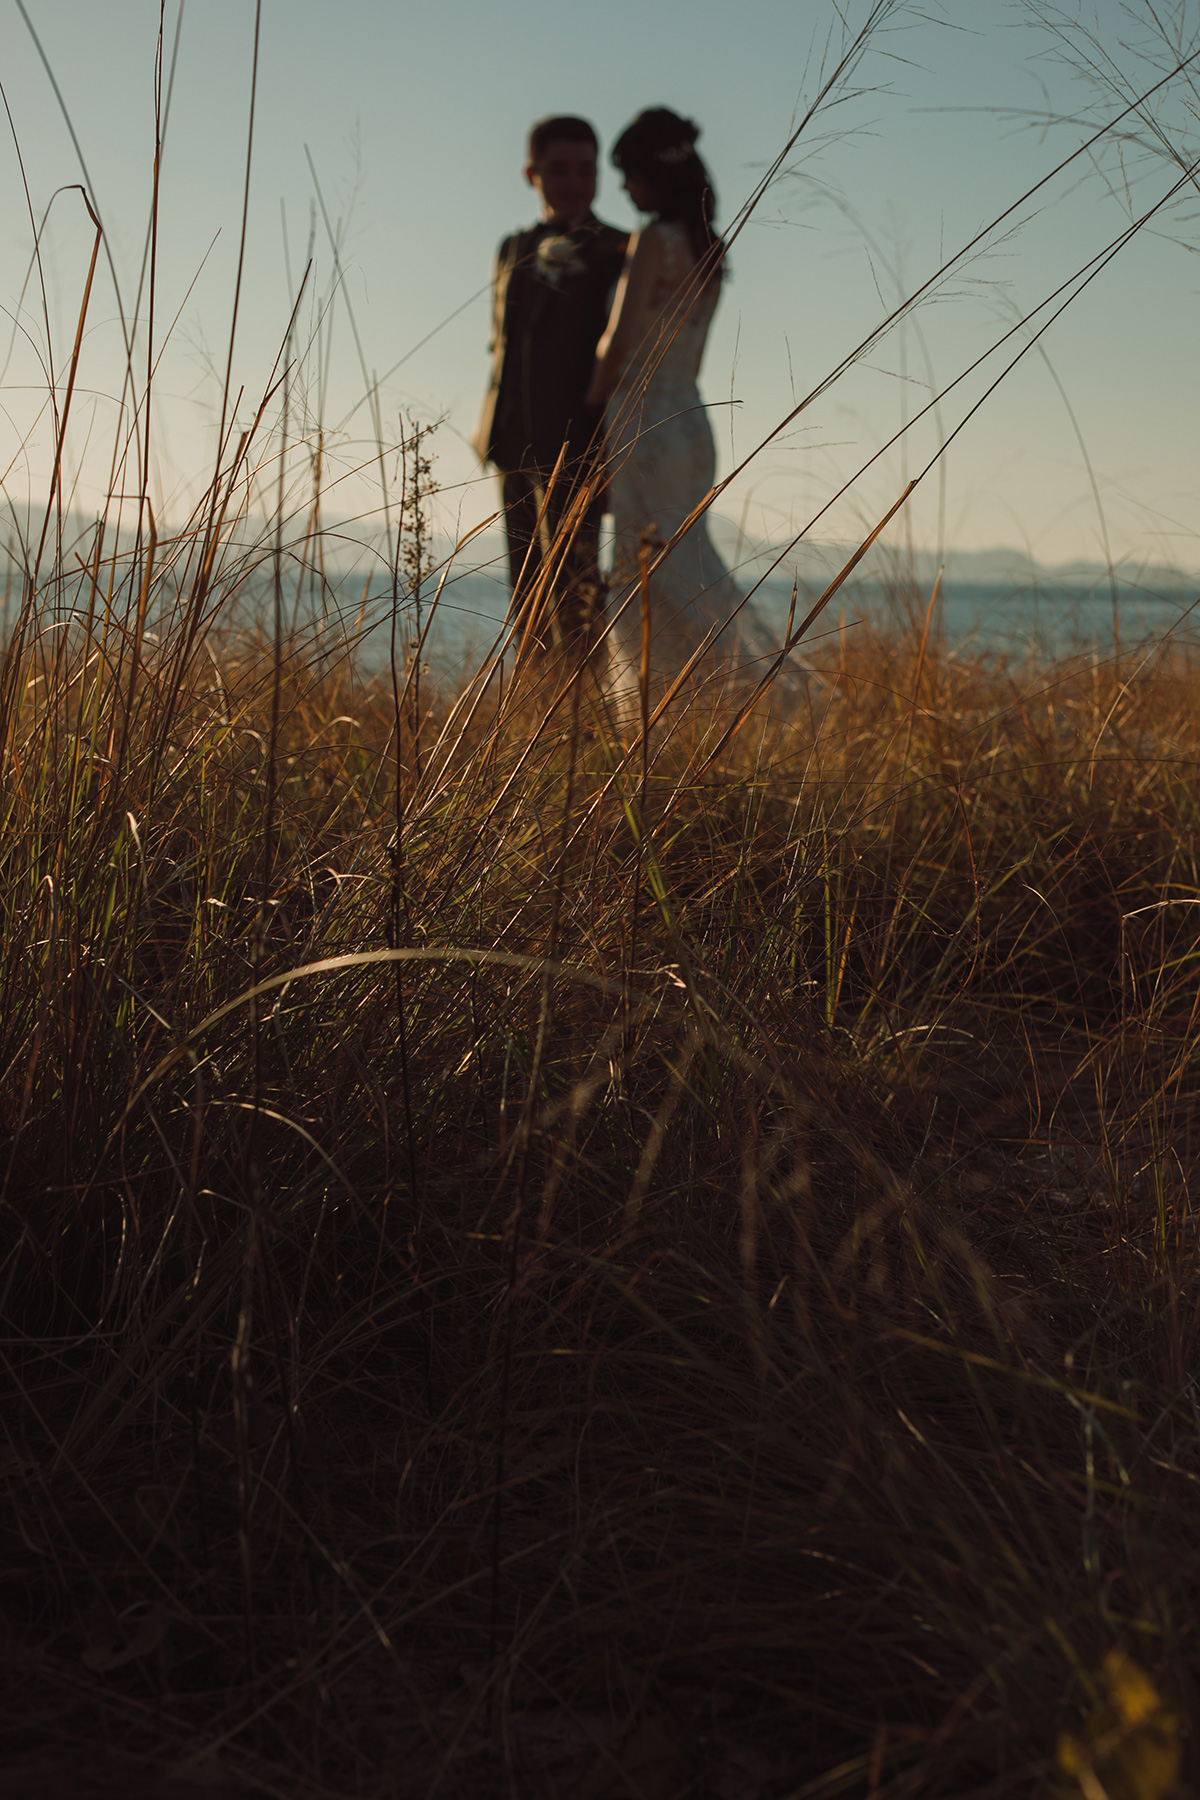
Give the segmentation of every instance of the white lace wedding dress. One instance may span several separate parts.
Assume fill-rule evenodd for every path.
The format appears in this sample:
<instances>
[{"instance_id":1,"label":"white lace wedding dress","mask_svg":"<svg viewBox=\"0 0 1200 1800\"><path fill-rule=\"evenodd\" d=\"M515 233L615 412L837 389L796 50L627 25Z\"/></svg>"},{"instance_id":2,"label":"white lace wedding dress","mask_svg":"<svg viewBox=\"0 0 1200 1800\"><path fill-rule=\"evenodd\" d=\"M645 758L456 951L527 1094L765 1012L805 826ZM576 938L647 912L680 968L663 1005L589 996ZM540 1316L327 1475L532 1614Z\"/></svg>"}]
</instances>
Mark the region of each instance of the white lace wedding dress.
<instances>
[{"instance_id":1,"label":"white lace wedding dress","mask_svg":"<svg viewBox=\"0 0 1200 1800\"><path fill-rule=\"evenodd\" d=\"M632 356L608 402L605 419L609 501L615 528L613 577L610 585L607 690L622 715L639 705L643 618L639 573L640 558L648 549L651 562L712 488L715 472L714 438L696 381L719 290L713 281L696 290L691 281L695 261L683 227L658 220L645 229L661 237L662 272L648 312L653 322L640 352ZM703 514L649 578L651 696L657 701L697 653L703 651L685 685L743 683L765 671L773 644L715 549Z\"/></svg>"}]
</instances>

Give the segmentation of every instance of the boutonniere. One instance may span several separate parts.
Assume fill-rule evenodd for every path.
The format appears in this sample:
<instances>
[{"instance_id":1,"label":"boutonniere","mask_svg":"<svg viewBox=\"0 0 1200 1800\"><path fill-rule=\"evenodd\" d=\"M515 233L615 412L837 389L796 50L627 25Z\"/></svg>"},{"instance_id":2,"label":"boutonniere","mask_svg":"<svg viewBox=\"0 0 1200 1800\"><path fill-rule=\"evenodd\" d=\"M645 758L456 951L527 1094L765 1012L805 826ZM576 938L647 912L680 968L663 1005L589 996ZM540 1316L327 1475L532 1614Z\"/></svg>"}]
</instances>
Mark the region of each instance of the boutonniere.
<instances>
[{"instance_id":1,"label":"boutonniere","mask_svg":"<svg viewBox=\"0 0 1200 1800\"><path fill-rule=\"evenodd\" d=\"M536 254L537 271L540 277L557 287L564 277L583 273L586 266L578 254L574 240L568 236L548 236L539 243Z\"/></svg>"}]
</instances>

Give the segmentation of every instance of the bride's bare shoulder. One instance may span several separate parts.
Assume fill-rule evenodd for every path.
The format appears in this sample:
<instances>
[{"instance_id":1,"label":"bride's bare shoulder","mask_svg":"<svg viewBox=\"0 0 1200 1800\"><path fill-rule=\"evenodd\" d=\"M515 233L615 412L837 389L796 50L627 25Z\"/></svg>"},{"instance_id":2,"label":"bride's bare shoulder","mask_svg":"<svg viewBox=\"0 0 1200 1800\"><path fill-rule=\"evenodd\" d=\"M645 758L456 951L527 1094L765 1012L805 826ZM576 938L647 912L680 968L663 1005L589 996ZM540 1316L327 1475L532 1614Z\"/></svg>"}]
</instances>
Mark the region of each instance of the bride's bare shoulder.
<instances>
[{"instance_id":1,"label":"bride's bare shoulder","mask_svg":"<svg viewBox=\"0 0 1200 1800\"><path fill-rule=\"evenodd\" d=\"M687 235L683 227L675 222L656 218L644 227L639 235L651 241L657 246L660 253L687 242Z\"/></svg>"},{"instance_id":2,"label":"bride's bare shoulder","mask_svg":"<svg viewBox=\"0 0 1200 1800\"><path fill-rule=\"evenodd\" d=\"M629 241L627 256L631 264L635 262L641 267L661 264L664 252L664 245L659 221L652 221L632 234Z\"/></svg>"},{"instance_id":3,"label":"bride's bare shoulder","mask_svg":"<svg viewBox=\"0 0 1200 1800\"><path fill-rule=\"evenodd\" d=\"M645 231L654 238L659 265L667 279L679 280L684 278L695 264L689 236L686 229L680 222L657 219Z\"/></svg>"}]
</instances>

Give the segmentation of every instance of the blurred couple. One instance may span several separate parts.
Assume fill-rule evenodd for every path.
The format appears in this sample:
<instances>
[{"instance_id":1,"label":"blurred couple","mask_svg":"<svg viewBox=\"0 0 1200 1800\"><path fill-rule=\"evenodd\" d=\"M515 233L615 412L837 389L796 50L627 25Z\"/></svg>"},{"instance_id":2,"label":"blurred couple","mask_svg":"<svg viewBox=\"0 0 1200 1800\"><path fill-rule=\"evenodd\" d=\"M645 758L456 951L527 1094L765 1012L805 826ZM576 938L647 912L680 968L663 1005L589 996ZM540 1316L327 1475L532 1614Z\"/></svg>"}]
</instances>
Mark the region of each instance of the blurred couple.
<instances>
[{"instance_id":1,"label":"blurred couple","mask_svg":"<svg viewBox=\"0 0 1200 1800\"><path fill-rule=\"evenodd\" d=\"M572 115L544 119L530 133L525 178L540 199L540 222L501 241L492 286L492 379L473 442L479 457L499 470L509 549L513 624L525 653L557 647L578 656L603 639L604 686L623 711L637 703L648 640L650 678L657 696L691 663L693 676L740 667L766 651L765 635L749 616L742 594L712 545L703 514L673 542L713 486L715 467L713 435L697 386L702 353L723 280L723 247L714 230L715 197L707 171L695 147L699 128L666 107L643 111L619 136L611 154L632 203L650 221L630 236L594 215L599 145L591 124ZM614 566L607 604L597 556L603 512L614 515Z\"/></svg>"}]
</instances>

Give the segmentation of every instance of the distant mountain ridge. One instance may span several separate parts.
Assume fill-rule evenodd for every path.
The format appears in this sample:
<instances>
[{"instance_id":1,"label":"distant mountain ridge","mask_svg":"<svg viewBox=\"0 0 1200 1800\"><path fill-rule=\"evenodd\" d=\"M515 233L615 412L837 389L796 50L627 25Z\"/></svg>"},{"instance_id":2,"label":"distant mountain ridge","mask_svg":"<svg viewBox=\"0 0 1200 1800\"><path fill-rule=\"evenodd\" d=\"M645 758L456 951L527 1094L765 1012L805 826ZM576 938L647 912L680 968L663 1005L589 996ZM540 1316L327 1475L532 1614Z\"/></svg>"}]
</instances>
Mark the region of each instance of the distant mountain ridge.
<instances>
[{"instance_id":1,"label":"distant mountain ridge","mask_svg":"<svg viewBox=\"0 0 1200 1800\"><path fill-rule=\"evenodd\" d=\"M1101 560L1077 558L1058 564L1041 564L1027 550L1001 545L979 549L948 549L943 556L943 585L1058 591L1108 591L1109 570ZM795 546L755 539L728 516L713 512L708 521L719 554L745 579L758 580L779 557L771 584L797 580L807 589L826 585L858 549L858 543L803 540ZM322 526L327 571L333 581L370 567L375 571L372 584L386 579L387 558L381 529L370 519L326 519ZM883 540L870 550L848 580L850 586L911 586L930 590L940 567L936 550L916 549L910 558L899 544ZM1119 589L1178 596L1200 592L1200 572L1130 555L1116 562L1112 572ZM478 534L454 560L454 576L484 576L504 584L508 568L503 532L494 526ZM228 537L230 550L269 549L275 530L263 519L240 520ZM62 541L66 549L86 552L94 541L94 521L76 513L63 517ZM19 567L14 527L0 525L0 565ZM429 548L435 567L451 557L455 546L450 538L437 533ZM136 538L127 524L117 539L120 552L128 554ZM294 532L284 534L285 553L303 537L303 522L297 517ZM159 525L160 555L171 535ZM57 535L52 532L43 559L44 569Z\"/></svg>"},{"instance_id":2,"label":"distant mountain ridge","mask_svg":"<svg viewBox=\"0 0 1200 1800\"><path fill-rule=\"evenodd\" d=\"M1109 588L1109 571L1103 561L1080 558L1053 565L1040 563L1024 550L1007 545L978 549L948 549L944 555L944 586L1087 591ZM713 513L709 522L714 543L725 561L745 579L757 580L781 557L771 582L799 580L804 587L826 586L860 546L855 543L803 541L794 547L754 540L727 517ZM931 589L940 565L936 550L917 549L910 560L901 546L885 542L873 546L849 578L849 585L891 586L900 583ZM1114 564L1112 575L1121 591L1138 590L1174 596L1200 591L1200 573L1146 558L1125 557ZM487 571L503 582L507 560L501 533L493 529L480 534L456 562L456 571ZM453 547L448 540L437 546L436 555L448 557Z\"/></svg>"},{"instance_id":3,"label":"distant mountain ridge","mask_svg":"<svg viewBox=\"0 0 1200 1800\"><path fill-rule=\"evenodd\" d=\"M915 549L910 560L900 545L886 542L873 546L849 578L853 583L888 584L904 581L931 588L941 562L945 585L1089 590L1109 585L1109 571L1105 563L1081 558L1055 565L1041 564L1026 551L1008 545L976 549L947 549L941 559L932 549ZM809 587L830 580L857 550L858 544L803 541L793 548L753 542L729 519L714 514L709 525L714 541L725 560L757 574L784 552L776 577L798 578ZM1113 575L1119 587L1172 593L1200 587L1200 573L1145 559L1127 557L1114 563Z\"/></svg>"}]
</instances>

